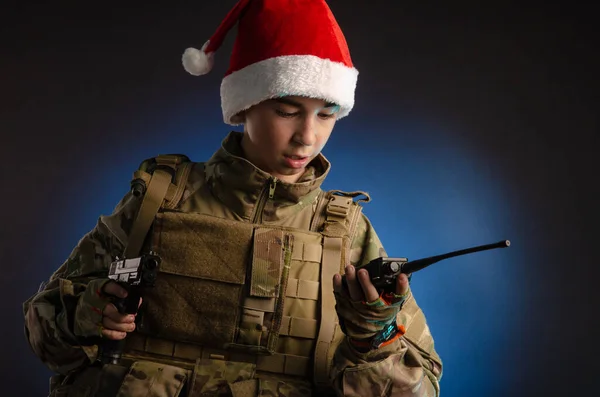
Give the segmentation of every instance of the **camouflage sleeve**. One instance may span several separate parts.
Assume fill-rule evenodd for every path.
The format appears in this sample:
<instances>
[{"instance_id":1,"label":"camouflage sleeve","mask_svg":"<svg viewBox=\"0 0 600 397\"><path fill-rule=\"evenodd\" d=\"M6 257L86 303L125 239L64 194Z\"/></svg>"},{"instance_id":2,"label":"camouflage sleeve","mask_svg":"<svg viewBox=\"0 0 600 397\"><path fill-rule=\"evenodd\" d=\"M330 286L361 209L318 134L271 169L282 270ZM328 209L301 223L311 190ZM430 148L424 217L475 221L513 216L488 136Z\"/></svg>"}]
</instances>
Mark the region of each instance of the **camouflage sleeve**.
<instances>
[{"instance_id":1,"label":"camouflage sleeve","mask_svg":"<svg viewBox=\"0 0 600 397\"><path fill-rule=\"evenodd\" d=\"M33 351L51 371L64 375L95 360L98 348L94 345L82 346L83 337L90 336L82 332L81 312L99 306L96 292L106 280L108 268L114 257L123 252L129 230L139 207L140 201L128 193L117 205L112 214L108 216L100 216L95 227L82 237L68 258L51 276L48 281L43 283L38 292L25 301L23 305L26 338ZM100 312L95 314L89 310L97 323L102 317ZM87 330L88 334L94 332L98 335L99 331L96 325L96 330Z\"/></svg>"},{"instance_id":2,"label":"camouflage sleeve","mask_svg":"<svg viewBox=\"0 0 600 397\"><path fill-rule=\"evenodd\" d=\"M406 332L404 336L381 348L364 353L358 352L342 333L333 358L331 377L338 396L376 395L381 396L417 396L421 397L439 396L439 381L442 375L442 363L434 347L434 342L423 313L419 307L411 290L408 298L397 316L397 323L405 326ZM358 268L363 266L373 259L387 254L379 238L367 217L362 214L356 234L351 246L350 262Z\"/></svg>"}]
</instances>

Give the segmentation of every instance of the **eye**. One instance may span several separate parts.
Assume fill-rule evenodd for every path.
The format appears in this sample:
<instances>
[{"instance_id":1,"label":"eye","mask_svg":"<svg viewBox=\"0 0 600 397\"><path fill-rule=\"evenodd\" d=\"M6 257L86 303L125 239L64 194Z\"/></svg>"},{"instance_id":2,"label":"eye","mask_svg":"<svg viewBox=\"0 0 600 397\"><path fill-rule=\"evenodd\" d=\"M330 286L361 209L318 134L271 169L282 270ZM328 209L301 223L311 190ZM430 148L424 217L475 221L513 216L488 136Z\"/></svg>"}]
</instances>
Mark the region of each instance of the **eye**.
<instances>
[{"instance_id":1,"label":"eye","mask_svg":"<svg viewBox=\"0 0 600 397\"><path fill-rule=\"evenodd\" d=\"M285 118L290 118L295 116L299 114L299 112L296 112L290 113L282 111L283 110L276 109L275 111L277 115L278 115Z\"/></svg>"},{"instance_id":2,"label":"eye","mask_svg":"<svg viewBox=\"0 0 600 397\"><path fill-rule=\"evenodd\" d=\"M340 109L340 105L332 105L334 106L329 106L325 109L326 111L322 113L319 113L319 117L324 120L335 118Z\"/></svg>"},{"instance_id":3,"label":"eye","mask_svg":"<svg viewBox=\"0 0 600 397\"><path fill-rule=\"evenodd\" d=\"M336 113L319 113L319 117L323 119L330 119L335 117Z\"/></svg>"}]
</instances>

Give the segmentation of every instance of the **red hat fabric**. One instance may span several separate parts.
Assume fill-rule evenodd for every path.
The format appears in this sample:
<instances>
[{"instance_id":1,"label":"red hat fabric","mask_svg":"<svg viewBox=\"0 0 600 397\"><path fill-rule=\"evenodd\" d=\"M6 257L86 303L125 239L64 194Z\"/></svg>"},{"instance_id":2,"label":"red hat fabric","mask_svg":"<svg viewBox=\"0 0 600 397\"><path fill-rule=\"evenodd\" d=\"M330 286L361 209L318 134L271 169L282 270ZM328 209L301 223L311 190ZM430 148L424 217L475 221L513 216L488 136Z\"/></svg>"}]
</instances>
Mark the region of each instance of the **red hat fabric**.
<instances>
[{"instance_id":1,"label":"red hat fabric","mask_svg":"<svg viewBox=\"0 0 600 397\"><path fill-rule=\"evenodd\" d=\"M214 63L214 53L218 50L230 29L237 23L238 30L228 68L221 85L221 103L225 123L238 126L243 120L236 116L242 111L267 99L292 95L318 98L339 105L338 119L346 117L354 106L354 94L359 73L353 65L345 38L329 7L324 0L240 0L228 14L216 31L200 50L187 48L182 59L185 70L194 76L209 73Z\"/></svg>"}]
</instances>

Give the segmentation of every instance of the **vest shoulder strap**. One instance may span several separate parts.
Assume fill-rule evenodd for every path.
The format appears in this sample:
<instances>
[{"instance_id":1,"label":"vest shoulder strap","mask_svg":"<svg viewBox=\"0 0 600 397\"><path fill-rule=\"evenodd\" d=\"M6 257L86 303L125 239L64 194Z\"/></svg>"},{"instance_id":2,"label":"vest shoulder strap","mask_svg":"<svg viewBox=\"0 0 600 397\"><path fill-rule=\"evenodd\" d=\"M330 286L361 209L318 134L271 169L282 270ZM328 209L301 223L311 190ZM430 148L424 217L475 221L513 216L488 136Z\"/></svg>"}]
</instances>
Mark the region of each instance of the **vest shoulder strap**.
<instances>
[{"instance_id":1,"label":"vest shoulder strap","mask_svg":"<svg viewBox=\"0 0 600 397\"><path fill-rule=\"evenodd\" d=\"M131 229L124 254L125 258L131 258L139 255L149 230L158 211L162 208L172 209L176 207L182 197L190 171L194 163L187 156L180 154L166 154L144 160L134 173L131 183L131 191L134 196L142 197L142 202Z\"/></svg>"},{"instance_id":2,"label":"vest shoulder strap","mask_svg":"<svg viewBox=\"0 0 600 397\"><path fill-rule=\"evenodd\" d=\"M326 387L329 382L329 371L334 351L332 344L341 331L335 310L335 298L333 292L332 282L333 276L337 273L343 274L345 266L350 263L350 248L356 233L358 221L362 212L361 202L370 202L370 196L365 192L343 192L336 189L319 194L311 230L319 231L323 236L323 248L320 286L321 290L321 319L314 357L314 382L317 387ZM353 200L360 195L364 195L365 199Z\"/></svg>"}]
</instances>

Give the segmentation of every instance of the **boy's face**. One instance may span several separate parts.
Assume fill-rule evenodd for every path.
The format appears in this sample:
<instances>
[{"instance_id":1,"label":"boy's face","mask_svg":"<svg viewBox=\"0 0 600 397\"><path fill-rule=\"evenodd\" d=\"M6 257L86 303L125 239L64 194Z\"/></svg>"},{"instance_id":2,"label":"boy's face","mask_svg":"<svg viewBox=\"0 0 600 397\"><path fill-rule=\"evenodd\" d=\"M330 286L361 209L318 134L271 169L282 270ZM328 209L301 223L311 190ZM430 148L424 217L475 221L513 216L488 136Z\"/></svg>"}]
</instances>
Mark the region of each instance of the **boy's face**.
<instances>
[{"instance_id":1,"label":"boy's face","mask_svg":"<svg viewBox=\"0 0 600 397\"><path fill-rule=\"evenodd\" d=\"M283 181L291 183L296 182L303 173L307 164L320 153L329 138L335 124L339 106L317 99L295 96L290 96L265 101L245 111L244 132L242 145L246 158L259 168Z\"/></svg>"}]
</instances>

